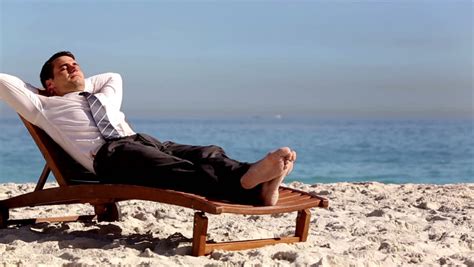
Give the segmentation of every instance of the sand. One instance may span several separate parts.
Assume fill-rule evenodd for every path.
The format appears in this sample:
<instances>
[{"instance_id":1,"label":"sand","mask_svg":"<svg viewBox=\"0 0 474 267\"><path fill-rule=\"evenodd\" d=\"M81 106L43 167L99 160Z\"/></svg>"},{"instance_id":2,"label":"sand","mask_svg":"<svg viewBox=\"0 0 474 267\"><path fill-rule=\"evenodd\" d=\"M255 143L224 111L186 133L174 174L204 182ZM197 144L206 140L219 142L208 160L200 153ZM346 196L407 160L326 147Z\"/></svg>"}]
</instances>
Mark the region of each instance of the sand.
<instances>
[{"instance_id":1,"label":"sand","mask_svg":"<svg viewBox=\"0 0 474 267\"><path fill-rule=\"evenodd\" d=\"M383 184L374 182L321 184L310 185L294 182L286 185L326 197L330 202L330 209L312 208L310 234L306 243L282 244L256 249L237 251L216 251L207 256L197 257L189 256L191 245L193 211L185 208L144 201L125 201L120 203L123 215L122 221L110 223L48 223L0 229L0 264L18 266L43 265L52 266L125 265L158 266L232 266L236 265L251 266L410 266L449 265L474 266L474 184L432 185L405 184L401 185ZM210 238L216 241L265 238L286 235L293 232L296 213L255 216L229 215L208 215ZM10 211L10 217L16 219L37 216L59 216L92 213L93 209L88 205L55 206L22 208ZM0 200L33 190L34 184L0 184Z\"/></svg>"}]
</instances>

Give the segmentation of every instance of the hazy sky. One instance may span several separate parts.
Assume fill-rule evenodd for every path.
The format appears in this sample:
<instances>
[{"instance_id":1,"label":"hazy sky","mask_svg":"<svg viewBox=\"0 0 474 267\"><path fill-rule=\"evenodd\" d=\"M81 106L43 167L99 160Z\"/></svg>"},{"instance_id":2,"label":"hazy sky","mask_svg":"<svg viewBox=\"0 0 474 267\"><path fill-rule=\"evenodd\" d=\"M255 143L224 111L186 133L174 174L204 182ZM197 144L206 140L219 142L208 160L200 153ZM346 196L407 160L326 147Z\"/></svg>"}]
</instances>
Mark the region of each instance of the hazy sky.
<instances>
[{"instance_id":1,"label":"hazy sky","mask_svg":"<svg viewBox=\"0 0 474 267\"><path fill-rule=\"evenodd\" d=\"M87 76L105 72L120 72L124 80L124 111L133 114L207 114L215 110L220 114L304 114L318 116L401 116L405 117L436 116L473 116L473 3L468 1L131 1L25 1L0 0L0 71L18 76L36 86L40 85L38 73L45 60L58 50L69 50L75 53ZM1 105L0 112L8 113L6 105Z\"/></svg>"}]
</instances>

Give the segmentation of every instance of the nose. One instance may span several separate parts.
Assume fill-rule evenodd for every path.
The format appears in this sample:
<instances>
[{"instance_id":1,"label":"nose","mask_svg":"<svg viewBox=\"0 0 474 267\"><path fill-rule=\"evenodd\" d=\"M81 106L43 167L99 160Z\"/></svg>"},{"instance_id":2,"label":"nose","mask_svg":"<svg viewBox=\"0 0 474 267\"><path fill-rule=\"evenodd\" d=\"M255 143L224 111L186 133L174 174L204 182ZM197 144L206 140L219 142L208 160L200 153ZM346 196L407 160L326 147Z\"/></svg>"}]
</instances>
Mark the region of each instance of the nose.
<instances>
[{"instance_id":1,"label":"nose","mask_svg":"<svg viewBox=\"0 0 474 267\"><path fill-rule=\"evenodd\" d=\"M68 73L72 73L76 71L77 67L78 66L72 65L68 65Z\"/></svg>"}]
</instances>

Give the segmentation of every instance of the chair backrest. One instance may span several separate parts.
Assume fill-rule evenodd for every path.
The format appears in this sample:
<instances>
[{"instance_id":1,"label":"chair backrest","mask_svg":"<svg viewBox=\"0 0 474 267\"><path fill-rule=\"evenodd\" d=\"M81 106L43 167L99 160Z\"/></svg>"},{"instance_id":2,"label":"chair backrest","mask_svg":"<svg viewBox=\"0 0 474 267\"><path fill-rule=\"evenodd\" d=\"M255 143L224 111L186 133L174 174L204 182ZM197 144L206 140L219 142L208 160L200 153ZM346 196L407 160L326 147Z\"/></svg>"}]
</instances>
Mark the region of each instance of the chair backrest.
<instances>
[{"instance_id":1,"label":"chair backrest","mask_svg":"<svg viewBox=\"0 0 474 267\"><path fill-rule=\"evenodd\" d=\"M48 134L38 127L32 124L22 117L20 117L37 145L46 161L47 166L51 169L59 185L64 186L81 183L98 183L99 179L94 174L90 172L78 163L57 144Z\"/></svg>"}]
</instances>

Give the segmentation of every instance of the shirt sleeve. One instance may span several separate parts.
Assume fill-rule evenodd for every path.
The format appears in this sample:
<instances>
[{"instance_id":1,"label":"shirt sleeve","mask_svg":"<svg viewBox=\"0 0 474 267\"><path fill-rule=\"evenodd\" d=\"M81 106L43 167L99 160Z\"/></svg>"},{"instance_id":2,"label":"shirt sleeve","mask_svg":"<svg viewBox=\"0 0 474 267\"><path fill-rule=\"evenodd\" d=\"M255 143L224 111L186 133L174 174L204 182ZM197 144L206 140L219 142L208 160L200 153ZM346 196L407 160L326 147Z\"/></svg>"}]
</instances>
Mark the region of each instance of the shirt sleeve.
<instances>
[{"instance_id":1,"label":"shirt sleeve","mask_svg":"<svg viewBox=\"0 0 474 267\"><path fill-rule=\"evenodd\" d=\"M30 84L24 82L20 79L14 76L2 73L0 73L0 99L5 102L18 113L27 120L35 124L36 119L41 112L43 108L40 98L44 96L38 95L38 89Z\"/></svg>"},{"instance_id":2,"label":"shirt sleeve","mask_svg":"<svg viewBox=\"0 0 474 267\"><path fill-rule=\"evenodd\" d=\"M111 107L115 109L120 110L121 107L123 91L122 86L122 80L120 74L114 73L105 73L97 75L88 78L92 85L92 93L100 100L103 105L107 106L107 108Z\"/></svg>"}]
</instances>

